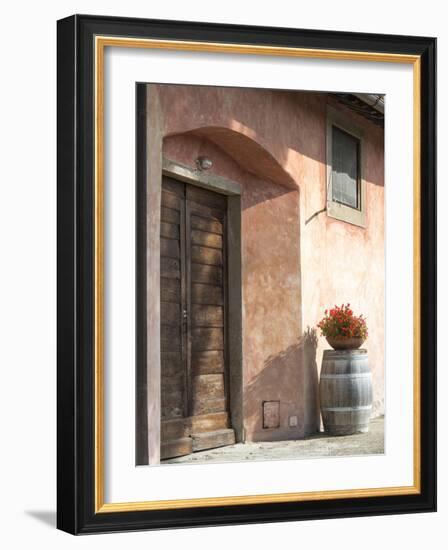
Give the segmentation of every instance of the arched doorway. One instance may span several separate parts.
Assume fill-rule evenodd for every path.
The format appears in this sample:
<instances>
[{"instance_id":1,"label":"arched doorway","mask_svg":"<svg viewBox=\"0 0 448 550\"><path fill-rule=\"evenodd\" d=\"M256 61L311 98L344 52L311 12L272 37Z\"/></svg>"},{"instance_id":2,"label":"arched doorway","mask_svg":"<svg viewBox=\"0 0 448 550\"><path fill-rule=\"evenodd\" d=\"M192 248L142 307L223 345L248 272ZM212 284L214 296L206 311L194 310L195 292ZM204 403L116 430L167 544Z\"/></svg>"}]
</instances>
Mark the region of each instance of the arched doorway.
<instances>
[{"instance_id":1,"label":"arched doorway","mask_svg":"<svg viewBox=\"0 0 448 550\"><path fill-rule=\"evenodd\" d=\"M296 185L265 149L246 136L224 128L202 128L164 139L163 148L164 160L164 177L162 185L162 232L167 235L167 216L173 216L166 209L173 201L172 192L178 191L177 201L194 204L193 209L202 216L214 211L208 221L223 224L207 234L211 226L195 220L192 239L191 206L185 207L185 214L179 214L180 224L185 223L184 238L180 233L178 249L182 258L182 237L186 243L184 283L173 283L173 277L163 269L172 260L164 257L168 244L161 244L161 296L166 295L166 286L179 285L180 301L182 288L194 298L187 298L181 308L187 318L186 328L175 329L177 334L185 333L185 364L174 374L165 351L172 350L173 342L169 332L162 341L161 358L162 395L161 400L162 427L161 432L162 458L222 446L238 441L294 438L300 426L300 378L301 350L296 340L300 330L300 264L298 192ZM172 330L162 298L161 317L161 332ZM214 167L209 171L198 170L195 161L202 157L208 158ZM199 268L213 273L214 280L197 280ZM221 268L223 285L218 289L216 275ZM197 253L192 263L191 247ZM221 239L223 248L216 253ZM198 296L198 288L207 295ZM214 230L222 236L217 240ZM216 294L210 299L211 289Z\"/></svg>"}]
</instances>

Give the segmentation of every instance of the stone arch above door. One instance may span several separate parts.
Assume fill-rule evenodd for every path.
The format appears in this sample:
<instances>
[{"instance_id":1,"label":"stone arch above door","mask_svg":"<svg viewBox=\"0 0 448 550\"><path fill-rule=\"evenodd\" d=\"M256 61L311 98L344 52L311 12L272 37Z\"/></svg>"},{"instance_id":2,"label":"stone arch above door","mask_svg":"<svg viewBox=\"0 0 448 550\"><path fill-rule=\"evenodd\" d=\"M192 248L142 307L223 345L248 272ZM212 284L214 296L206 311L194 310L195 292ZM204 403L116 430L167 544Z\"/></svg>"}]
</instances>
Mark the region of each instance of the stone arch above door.
<instances>
[{"instance_id":1,"label":"stone arch above door","mask_svg":"<svg viewBox=\"0 0 448 550\"><path fill-rule=\"evenodd\" d=\"M164 155L169 158L175 155L182 158L184 162L191 161L191 155L207 153L206 149L217 148L221 154L217 155L219 160L223 153L243 170L262 179L268 179L277 184L290 189L298 190L298 185L288 172L283 168L272 154L255 140L241 132L223 127L207 127L194 129L183 133L165 135L163 146ZM215 170L219 170L219 163Z\"/></svg>"}]
</instances>

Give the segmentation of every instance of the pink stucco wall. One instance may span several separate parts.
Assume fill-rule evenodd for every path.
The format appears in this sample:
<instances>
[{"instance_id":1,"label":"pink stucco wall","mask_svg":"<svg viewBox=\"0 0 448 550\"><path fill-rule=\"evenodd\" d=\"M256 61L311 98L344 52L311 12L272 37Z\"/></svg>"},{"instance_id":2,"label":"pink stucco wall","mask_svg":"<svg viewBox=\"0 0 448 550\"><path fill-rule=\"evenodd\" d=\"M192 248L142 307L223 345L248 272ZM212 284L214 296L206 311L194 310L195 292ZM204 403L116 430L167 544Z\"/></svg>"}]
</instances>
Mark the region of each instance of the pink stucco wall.
<instances>
[{"instance_id":1,"label":"pink stucco wall","mask_svg":"<svg viewBox=\"0 0 448 550\"><path fill-rule=\"evenodd\" d=\"M163 152L167 158L192 167L198 155L206 155L214 161L212 172L237 182L242 186L242 246L244 407L246 435L249 440L298 438L314 431L319 427L317 384L322 352L328 344L313 331L325 308L337 303L350 302L356 312L362 312L367 317L370 335L366 345L373 374L375 415L384 413L384 186L383 131L365 119L340 106L325 94L191 86L151 85L149 91L159 99L164 139ZM366 183L366 229L330 218L323 210L326 204L326 109L329 102L364 130L363 172ZM278 430L262 430L262 400L277 400L281 401L281 424ZM290 426L290 416L297 416L297 426Z\"/></svg>"}]
</instances>

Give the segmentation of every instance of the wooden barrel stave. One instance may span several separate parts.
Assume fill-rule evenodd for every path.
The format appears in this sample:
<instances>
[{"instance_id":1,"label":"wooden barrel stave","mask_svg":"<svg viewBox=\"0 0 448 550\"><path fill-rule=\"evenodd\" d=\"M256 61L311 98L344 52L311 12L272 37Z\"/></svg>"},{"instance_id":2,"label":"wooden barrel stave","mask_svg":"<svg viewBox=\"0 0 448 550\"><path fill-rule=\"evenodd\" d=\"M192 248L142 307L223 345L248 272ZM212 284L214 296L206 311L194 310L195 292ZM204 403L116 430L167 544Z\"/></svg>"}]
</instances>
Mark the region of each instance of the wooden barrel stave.
<instances>
[{"instance_id":1,"label":"wooden barrel stave","mask_svg":"<svg viewBox=\"0 0 448 550\"><path fill-rule=\"evenodd\" d=\"M361 432L367 432L369 424L372 405L372 383L371 374L368 364L368 358L366 350L325 350L323 360L319 388L322 417L325 431L331 435L348 435Z\"/></svg>"}]
</instances>

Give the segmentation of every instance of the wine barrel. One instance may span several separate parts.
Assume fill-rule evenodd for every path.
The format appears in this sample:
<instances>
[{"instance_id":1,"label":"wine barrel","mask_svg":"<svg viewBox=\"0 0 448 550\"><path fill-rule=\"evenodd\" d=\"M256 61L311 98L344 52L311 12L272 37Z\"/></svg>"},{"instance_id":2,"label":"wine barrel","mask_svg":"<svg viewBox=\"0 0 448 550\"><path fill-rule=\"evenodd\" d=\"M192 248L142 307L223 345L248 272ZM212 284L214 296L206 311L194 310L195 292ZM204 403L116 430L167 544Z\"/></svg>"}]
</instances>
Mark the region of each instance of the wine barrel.
<instances>
[{"instance_id":1,"label":"wine barrel","mask_svg":"<svg viewBox=\"0 0 448 550\"><path fill-rule=\"evenodd\" d=\"M319 387L321 413L325 431L330 435L347 435L368 431L372 405L372 378L368 363L368 355L366 349L358 349L354 350L324 350Z\"/></svg>"}]
</instances>

